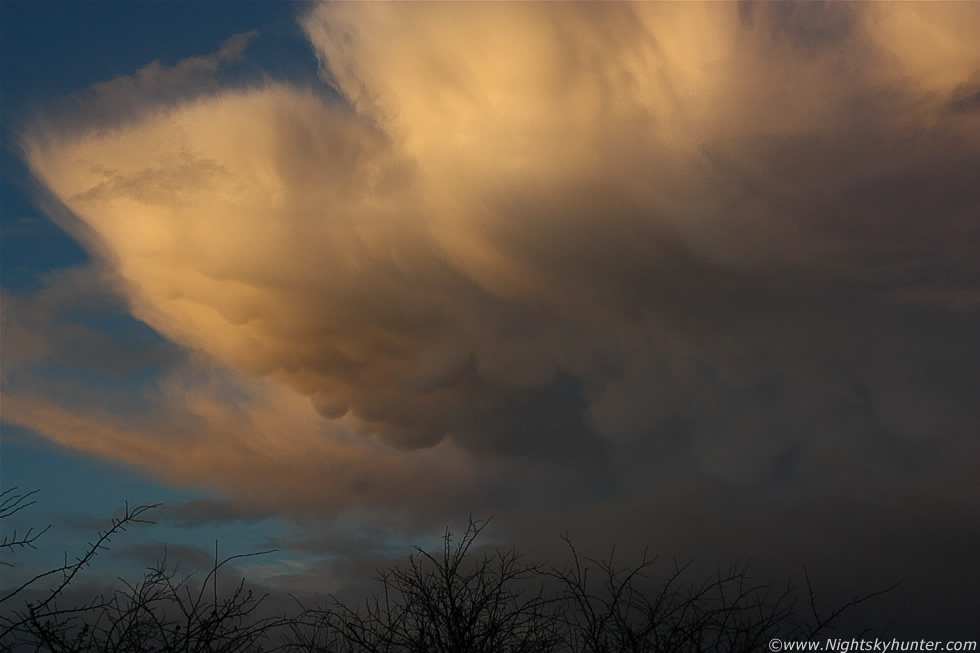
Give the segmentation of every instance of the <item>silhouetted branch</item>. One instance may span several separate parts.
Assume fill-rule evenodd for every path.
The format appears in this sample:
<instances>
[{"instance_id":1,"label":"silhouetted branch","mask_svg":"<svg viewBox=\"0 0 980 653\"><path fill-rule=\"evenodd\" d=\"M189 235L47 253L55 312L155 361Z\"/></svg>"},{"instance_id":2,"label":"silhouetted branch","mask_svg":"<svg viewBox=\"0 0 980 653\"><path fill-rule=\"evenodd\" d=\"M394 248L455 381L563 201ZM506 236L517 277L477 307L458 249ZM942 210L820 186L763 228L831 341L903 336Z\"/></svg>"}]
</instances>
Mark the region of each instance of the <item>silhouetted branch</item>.
<instances>
[{"instance_id":1,"label":"silhouetted branch","mask_svg":"<svg viewBox=\"0 0 980 653\"><path fill-rule=\"evenodd\" d=\"M39 491L33 490L23 494L17 493L17 486L0 491L0 519L7 518L36 503L34 500L28 500ZM21 548L37 549L33 544L50 529L50 524L39 531L30 528L20 537L15 529L9 536L4 535L0 543L0 554L7 550L13 550ZM0 559L0 567L13 567L12 563Z\"/></svg>"},{"instance_id":2,"label":"silhouetted branch","mask_svg":"<svg viewBox=\"0 0 980 653\"><path fill-rule=\"evenodd\" d=\"M657 561L646 550L635 564L621 564L614 546L603 560L582 556L567 535L562 536L571 557L565 568L526 562L515 549L476 552L475 543L489 522L471 520L458 538L447 528L441 550L429 551L416 546L405 564L378 571L379 593L352 607L335 599L329 608L308 608L295 598L300 612L294 616L261 616L259 609L268 595L255 596L243 578L223 593L218 586L218 573L233 561L270 553L266 551L219 558L217 542L212 569L198 582L193 575L179 576L177 566L169 563L166 550L135 584L122 579L114 592L65 609L57 605L57 599L114 535L134 523L152 523L142 516L155 505L126 509L75 562L38 575L2 597L5 602L45 577L61 573L61 581L39 601L0 618L0 650L101 651L249 651L272 650L343 653L589 653L669 651L759 651L775 635L812 639L848 610L893 588L858 597L824 616L817 608L815 593L805 568L811 623L799 622L794 612L797 594L789 585L783 591L753 579L747 564L734 565L699 583L686 584L690 566L676 563L656 586L650 576ZM8 496L0 505L0 510L19 510L31 494ZM271 641L276 634L283 639L278 646Z\"/></svg>"}]
</instances>

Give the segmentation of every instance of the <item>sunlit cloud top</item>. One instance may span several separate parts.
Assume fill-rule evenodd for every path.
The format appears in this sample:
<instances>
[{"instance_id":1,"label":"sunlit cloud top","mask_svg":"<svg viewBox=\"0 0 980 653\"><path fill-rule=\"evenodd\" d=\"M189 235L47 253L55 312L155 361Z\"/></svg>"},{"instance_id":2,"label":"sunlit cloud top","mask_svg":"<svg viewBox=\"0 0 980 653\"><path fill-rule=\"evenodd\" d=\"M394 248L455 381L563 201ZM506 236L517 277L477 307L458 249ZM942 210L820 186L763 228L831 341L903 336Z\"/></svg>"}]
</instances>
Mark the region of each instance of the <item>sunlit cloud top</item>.
<instances>
[{"instance_id":1,"label":"sunlit cloud top","mask_svg":"<svg viewBox=\"0 0 980 653\"><path fill-rule=\"evenodd\" d=\"M935 335L913 307L967 320L979 307L975 175L980 159L980 111L970 101L980 87L980 51L972 44L980 14L974 4L775 4L328 3L311 6L300 19L330 90L268 81L230 87L213 82L213 71L246 52L250 34L232 37L216 52L96 85L78 101L77 112L50 114L25 130L22 145L33 174L135 315L170 341L252 380L296 394L323 417L321 437L371 437L400 450L450 443L464 451L538 460L594 461L603 474L630 476L619 447L654 447L658 455L738 485L772 477L792 458L806 466L870 424L898 441L954 433L976 412L949 392L976 371L953 351L964 342L959 330L930 354L951 372L924 392L917 383L930 363L900 355ZM111 105L128 107L125 116L94 110Z\"/></svg>"}]
</instances>

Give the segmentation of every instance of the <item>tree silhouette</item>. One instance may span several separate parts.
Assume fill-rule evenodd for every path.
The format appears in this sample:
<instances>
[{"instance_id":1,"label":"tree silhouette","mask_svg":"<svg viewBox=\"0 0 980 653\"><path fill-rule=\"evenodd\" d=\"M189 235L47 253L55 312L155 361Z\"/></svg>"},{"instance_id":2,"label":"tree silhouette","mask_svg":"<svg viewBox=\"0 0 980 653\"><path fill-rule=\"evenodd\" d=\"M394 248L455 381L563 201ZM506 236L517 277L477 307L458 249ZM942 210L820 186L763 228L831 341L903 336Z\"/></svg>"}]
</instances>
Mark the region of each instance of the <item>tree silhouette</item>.
<instances>
[{"instance_id":1,"label":"tree silhouette","mask_svg":"<svg viewBox=\"0 0 980 653\"><path fill-rule=\"evenodd\" d=\"M129 507L73 561L37 575L0 597L0 651L295 651L344 653L595 653L670 651L757 651L772 637L812 639L848 609L881 593L858 597L824 616L816 608L815 593L807 577L807 615L797 614L798 591L753 581L747 565L736 566L699 583L686 583L687 567L675 563L665 582L653 583L648 575L657 561L645 553L635 565L619 565L613 548L604 560L581 556L567 535L563 537L571 559L564 567L526 561L515 548L481 553L473 546L489 522L471 519L458 539L447 528L441 550L430 552L416 546L405 563L378 572L379 592L361 603L347 604L335 599L328 606L308 608L299 603L296 613L262 617L259 609L267 595L255 596L242 578L224 592L219 592L218 572L231 561L269 552L236 555L219 560L216 547L213 567L201 582L180 574L164 553L137 583L124 582L109 595L97 595L80 604L58 605L66 589L114 537L133 525L154 523L145 516L158 505ZM15 488L0 493L0 517L7 517L31 505L34 492L18 494ZM5 555L33 545L46 529L3 538L0 550ZM35 601L27 601L24 594L47 579L56 580Z\"/></svg>"}]
</instances>

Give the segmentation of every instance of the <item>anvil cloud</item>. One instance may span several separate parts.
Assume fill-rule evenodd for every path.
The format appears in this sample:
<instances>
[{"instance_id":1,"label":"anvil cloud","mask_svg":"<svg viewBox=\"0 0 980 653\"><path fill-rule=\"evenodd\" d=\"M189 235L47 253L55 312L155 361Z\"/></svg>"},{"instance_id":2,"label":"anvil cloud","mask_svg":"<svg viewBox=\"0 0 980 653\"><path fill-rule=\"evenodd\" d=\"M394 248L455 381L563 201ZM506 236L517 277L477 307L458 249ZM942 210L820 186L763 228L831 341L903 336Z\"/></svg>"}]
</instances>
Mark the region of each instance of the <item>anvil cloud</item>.
<instances>
[{"instance_id":1,"label":"anvil cloud","mask_svg":"<svg viewBox=\"0 0 980 653\"><path fill-rule=\"evenodd\" d=\"M245 34L198 63L106 82L66 111L49 114L24 130L22 150L60 224L84 242L102 276L135 316L189 354L159 385L140 424L24 393L5 396L4 415L72 446L142 466L176 482L215 486L264 509L291 513L358 506L439 516L447 506L515 512L526 498L568 516L580 502L642 502L665 486L760 489L808 502L857 490L890 507L915 478L932 498L955 495L966 513L977 508L975 488L980 289L980 199L975 186L980 163L980 9L974 4L814 3L324 3L307 8L301 22L319 61L323 86L306 88L272 81L230 87L204 80L226 60L247 55ZM274 479L259 493L246 479L258 474ZM690 506L707 498L691 489Z\"/></svg>"}]
</instances>

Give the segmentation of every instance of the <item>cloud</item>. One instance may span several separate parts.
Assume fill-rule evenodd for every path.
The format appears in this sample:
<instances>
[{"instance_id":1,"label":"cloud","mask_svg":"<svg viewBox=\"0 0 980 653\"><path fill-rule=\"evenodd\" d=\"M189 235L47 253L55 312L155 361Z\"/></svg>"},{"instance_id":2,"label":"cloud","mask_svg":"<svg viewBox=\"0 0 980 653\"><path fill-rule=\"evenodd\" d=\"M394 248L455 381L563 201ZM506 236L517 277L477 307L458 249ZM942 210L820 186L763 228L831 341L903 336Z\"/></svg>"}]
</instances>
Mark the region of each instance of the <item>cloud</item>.
<instances>
[{"instance_id":1,"label":"cloud","mask_svg":"<svg viewBox=\"0 0 980 653\"><path fill-rule=\"evenodd\" d=\"M93 130L112 129L133 120L138 120L141 112L149 106L172 106L203 93L212 92L221 86L224 74L242 60L249 45L260 33L254 30L229 36L216 52L184 58L170 66L156 59L130 75L120 75L71 94L47 107L43 113L35 114L32 120L45 123L47 129L64 129L70 131L80 127Z\"/></svg>"},{"instance_id":2,"label":"cloud","mask_svg":"<svg viewBox=\"0 0 980 653\"><path fill-rule=\"evenodd\" d=\"M87 376L90 382L94 378L118 381L169 365L179 354L174 347L128 317L125 302L112 292L106 272L95 265L50 271L41 279L41 288L16 292L3 291L0 300L3 306L2 325L4 356L2 378L5 383L13 383L23 391L29 387L39 390L46 387L51 390L52 380L47 373L53 368L58 369L62 378Z\"/></svg>"},{"instance_id":3,"label":"cloud","mask_svg":"<svg viewBox=\"0 0 980 653\"><path fill-rule=\"evenodd\" d=\"M448 445L405 454L334 428L330 433L304 397L263 383L252 383L203 367L197 370L183 368L162 384L149 411L138 416L63 406L45 399L24 394L3 394L4 419L9 423L25 426L68 448L142 467L163 481L178 485L192 485L232 494L251 507L248 512L261 514L283 509L297 519L360 506L386 506L394 509L408 502L450 502L454 499L438 500L443 482L463 486L472 476L469 463Z\"/></svg>"},{"instance_id":4,"label":"cloud","mask_svg":"<svg viewBox=\"0 0 980 653\"><path fill-rule=\"evenodd\" d=\"M169 571L176 567L184 574L191 574L205 570L204 574L215 565L214 553L194 546L182 545L177 545L154 542L143 544L127 546L116 554L122 557L134 559L149 569L155 568L162 563L166 563Z\"/></svg>"},{"instance_id":5,"label":"cloud","mask_svg":"<svg viewBox=\"0 0 980 653\"><path fill-rule=\"evenodd\" d=\"M583 523L627 496L637 511L659 493L688 488L664 513L676 521L693 505L764 487L809 505L815 495L873 490L885 505L904 478L927 478L940 485L952 451L969 456L978 412L969 390L980 385L977 307L980 115L970 109L980 57L969 38L979 16L975 5L773 4L328 3L311 7L301 21L335 94L277 83L145 95L149 72L113 87L132 101L125 121L84 115L39 121L22 140L29 168L106 272L103 283L125 298L130 313L187 352L187 359L146 390L151 409L138 419L5 388L4 416L68 446L145 467L170 482L215 487L234 497L230 505L187 507L188 520L283 511L300 520L344 510L402 510L425 524L452 509L499 509L519 524L518 507ZM210 71L235 48L172 69Z\"/></svg>"},{"instance_id":6,"label":"cloud","mask_svg":"<svg viewBox=\"0 0 980 653\"><path fill-rule=\"evenodd\" d=\"M185 90L186 85L201 79L213 80L215 74L221 66L241 59L250 41L258 35L257 30L230 36L215 53L183 59L173 66L167 66L158 61L154 61L141 68L134 76L120 76L106 82L97 83L91 87L89 94L107 101L111 99L123 99L132 100L134 95L145 93L152 98L158 94Z\"/></svg>"}]
</instances>

